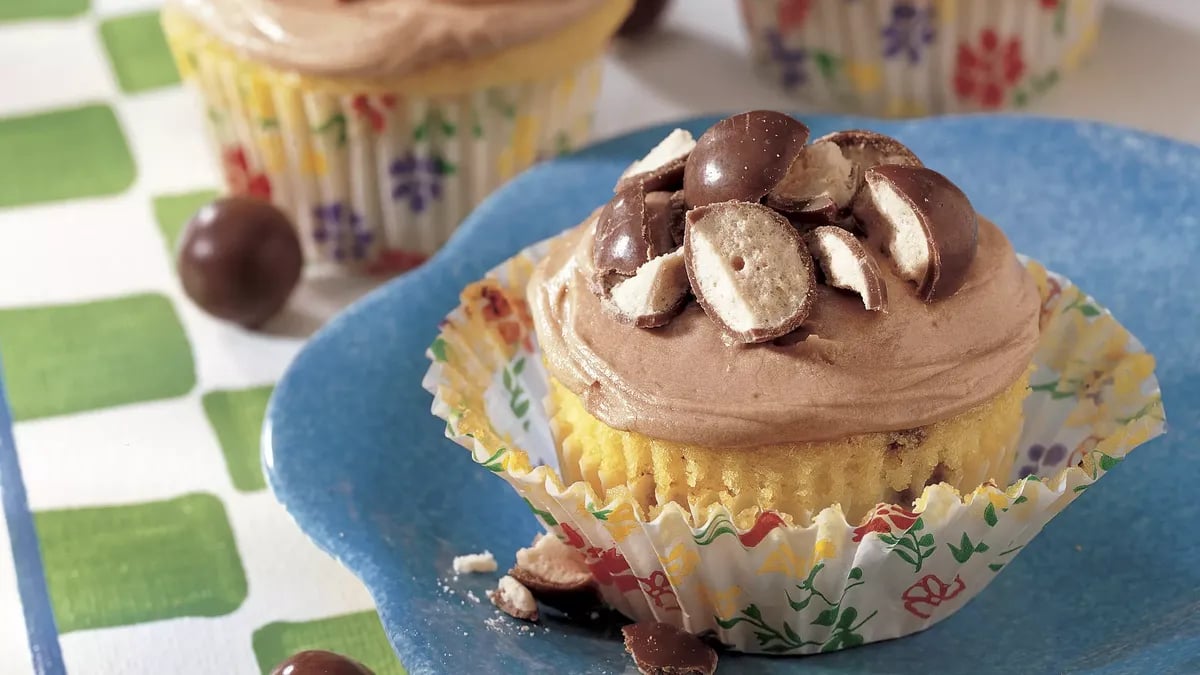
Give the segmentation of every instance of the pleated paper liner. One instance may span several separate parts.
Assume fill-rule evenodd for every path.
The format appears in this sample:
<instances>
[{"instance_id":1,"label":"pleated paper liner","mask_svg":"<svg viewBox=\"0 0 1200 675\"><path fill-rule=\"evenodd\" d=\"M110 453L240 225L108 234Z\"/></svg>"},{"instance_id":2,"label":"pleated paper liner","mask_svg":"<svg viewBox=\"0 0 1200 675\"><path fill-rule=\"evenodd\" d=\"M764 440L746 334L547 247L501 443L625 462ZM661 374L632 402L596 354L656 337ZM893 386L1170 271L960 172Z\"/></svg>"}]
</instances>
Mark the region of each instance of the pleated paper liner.
<instances>
[{"instance_id":1,"label":"pleated paper liner","mask_svg":"<svg viewBox=\"0 0 1200 675\"><path fill-rule=\"evenodd\" d=\"M944 484L928 486L913 505L878 504L862 522L850 523L834 505L803 524L771 511L735 514L715 504L701 521L671 502L655 514L640 514L627 491L617 487L603 500L584 483L563 484L548 417L542 405L549 386L523 294L535 262L546 253L546 241L527 249L463 291L461 305L447 317L428 354L433 362L423 384L434 395L433 412L447 421L446 435L468 449L481 467L498 475L522 496L545 527L584 554L606 602L632 619L666 621L744 652L803 654L835 650L914 633L948 617L984 588L1052 518L1139 445L1164 432L1164 414L1152 356L1107 311L1065 279L1023 258L1042 296L1041 335L1016 458L1008 486L985 485L963 496Z\"/></svg>"},{"instance_id":2,"label":"pleated paper liner","mask_svg":"<svg viewBox=\"0 0 1200 675\"><path fill-rule=\"evenodd\" d=\"M467 214L491 191L536 161L570 151L587 142L602 70L601 53L556 76L485 88L465 94L426 96L380 87L353 92L316 89L297 78L282 77L233 55L187 19L171 16L164 22L183 77L195 86L204 101L207 122L230 192L269 198L293 216L310 261L367 272L398 271L422 262L444 244Z\"/></svg>"},{"instance_id":3,"label":"pleated paper liner","mask_svg":"<svg viewBox=\"0 0 1200 675\"><path fill-rule=\"evenodd\" d=\"M1104 0L741 0L743 18L755 61L768 79L801 98L831 108L888 117L903 117L1020 107L1041 95L1082 64L1096 43Z\"/></svg>"}]
</instances>

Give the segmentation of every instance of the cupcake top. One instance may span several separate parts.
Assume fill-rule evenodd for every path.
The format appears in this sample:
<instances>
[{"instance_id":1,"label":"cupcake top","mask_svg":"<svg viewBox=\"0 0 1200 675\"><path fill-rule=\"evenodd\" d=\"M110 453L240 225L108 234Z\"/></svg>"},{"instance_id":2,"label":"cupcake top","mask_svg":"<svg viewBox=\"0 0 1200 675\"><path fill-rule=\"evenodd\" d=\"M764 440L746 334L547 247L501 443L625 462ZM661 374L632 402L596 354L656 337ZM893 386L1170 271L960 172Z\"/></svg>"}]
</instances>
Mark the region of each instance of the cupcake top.
<instances>
[{"instance_id":1,"label":"cupcake top","mask_svg":"<svg viewBox=\"0 0 1200 675\"><path fill-rule=\"evenodd\" d=\"M621 176L613 199L584 223L555 240L532 278L529 293L538 336L551 373L581 398L589 412L610 426L668 440L714 447L829 440L862 433L905 430L940 421L980 404L1006 389L1027 370L1037 343L1039 303L1036 288L1001 230L975 213L964 193L895 140L866 131L839 132L807 144L808 128L781 113L757 111L722 120L696 141L679 129Z\"/></svg>"},{"instance_id":2,"label":"cupcake top","mask_svg":"<svg viewBox=\"0 0 1200 675\"><path fill-rule=\"evenodd\" d=\"M249 58L280 68L318 76L349 77L373 77L405 75L434 65L483 57L548 34L582 18L610 0L168 0L195 19L226 44Z\"/></svg>"}]
</instances>

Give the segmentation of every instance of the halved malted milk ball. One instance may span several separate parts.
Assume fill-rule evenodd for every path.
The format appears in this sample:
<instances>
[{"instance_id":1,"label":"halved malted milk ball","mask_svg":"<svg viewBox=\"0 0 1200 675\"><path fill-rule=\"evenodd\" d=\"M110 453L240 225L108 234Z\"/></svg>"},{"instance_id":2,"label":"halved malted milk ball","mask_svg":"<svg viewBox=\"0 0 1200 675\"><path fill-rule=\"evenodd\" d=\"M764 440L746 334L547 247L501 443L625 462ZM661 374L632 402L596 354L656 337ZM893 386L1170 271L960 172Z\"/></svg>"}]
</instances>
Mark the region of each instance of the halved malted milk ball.
<instances>
[{"instance_id":1,"label":"halved malted milk ball","mask_svg":"<svg viewBox=\"0 0 1200 675\"><path fill-rule=\"evenodd\" d=\"M683 250L692 290L706 313L734 340L745 343L765 342L797 329L808 316L815 297L815 278L812 259L796 229L780 213L760 204L730 201L693 209L688 213Z\"/></svg>"},{"instance_id":2,"label":"halved malted milk ball","mask_svg":"<svg viewBox=\"0 0 1200 675\"><path fill-rule=\"evenodd\" d=\"M870 169L865 173L866 186L855 207L855 215L867 232L869 242L876 242L888 256L901 276L916 283L919 296L927 302L950 297L963 285L976 254L978 235L977 214L965 194L945 176L927 168L896 165L881 165Z\"/></svg>"},{"instance_id":3,"label":"halved malted milk ball","mask_svg":"<svg viewBox=\"0 0 1200 675\"><path fill-rule=\"evenodd\" d=\"M878 264L862 242L847 230L833 226L820 226L804 234L805 242L816 263L823 273L825 283L830 286L855 292L860 296L866 310L877 311L887 309L887 289Z\"/></svg>"}]
</instances>

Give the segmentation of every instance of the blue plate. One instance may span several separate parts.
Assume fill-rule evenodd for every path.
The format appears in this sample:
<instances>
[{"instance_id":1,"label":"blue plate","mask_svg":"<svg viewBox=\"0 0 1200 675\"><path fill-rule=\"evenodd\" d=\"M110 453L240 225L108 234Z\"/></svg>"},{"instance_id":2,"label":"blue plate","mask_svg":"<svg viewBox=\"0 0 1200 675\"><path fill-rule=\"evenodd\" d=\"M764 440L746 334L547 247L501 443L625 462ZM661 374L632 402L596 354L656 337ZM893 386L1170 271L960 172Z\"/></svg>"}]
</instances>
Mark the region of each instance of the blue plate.
<instances>
[{"instance_id":1,"label":"blue plate","mask_svg":"<svg viewBox=\"0 0 1200 675\"><path fill-rule=\"evenodd\" d=\"M1073 279L1112 311L1159 359L1158 374L1172 427L1166 436L1141 448L1059 517L970 605L924 634L829 655L797 658L722 656L723 673L1015 672L1200 673L1200 501L1194 497L1200 480L1200 317L1200 148L1099 124L1006 117L970 117L895 123L836 117L810 117L814 136L842 128L869 127L898 137L964 188L978 209L1002 225L1018 248ZM526 172L483 204L431 264L384 287L347 310L310 341L277 388L268 413L264 459L274 493L309 536L360 576L370 588L391 641L410 673L595 673L628 671L630 664L617 637L560 623L525 634L510 626L489 630L493 607L464 599L468 589L480 598L494 578L466 577L440 588L454 555L486 549L497 553L502 569L539 528L526 507L505 483L472 463L469 453L443 438L444 423L429 413L431 398L419 385L428 365L424 354L441 318L456 306L461 288L525 246L577 223L608 197L619 172L672 129L667 125L612 140ZM698 134L716 119L706 117L678 124Z\"/></svg>"}]
</instances>

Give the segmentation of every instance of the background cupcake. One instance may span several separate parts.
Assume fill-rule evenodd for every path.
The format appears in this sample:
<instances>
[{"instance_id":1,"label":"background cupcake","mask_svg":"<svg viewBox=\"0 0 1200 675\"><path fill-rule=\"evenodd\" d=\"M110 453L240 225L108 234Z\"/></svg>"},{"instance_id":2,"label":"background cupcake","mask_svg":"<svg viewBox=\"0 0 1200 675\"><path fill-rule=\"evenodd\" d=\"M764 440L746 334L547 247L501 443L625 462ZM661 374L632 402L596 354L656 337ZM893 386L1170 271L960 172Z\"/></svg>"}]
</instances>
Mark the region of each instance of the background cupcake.
<instances>
[{"instance_id":1,"label":"background cupcake","mask_svg":"<svg viewBox=\"0 0 1200 675\"><path fill-rule=\"evenodd\" d=\"M741 8L755 59L768 78L800 97L823 106L889 117L900 117L1018 107L1039 96L1080 65L1096 42L1104 0L742 0Z\"/></svg>"},{"instance_id":2,"label":"background cupcake","mask_svg":"<svg viewBox=\"0 0 1200 675\"><path fill-rule=\"evenodd\" d=\"M164 27L182 75L197 86L230 192L266 197L290 212L300 230L309 259L372 271L403 269L419 262L437 249L474 205L502 182L540 158L570 150L587 139L601 71L600 58L607 43L629 11L631 0L452 1L382 0L283 2L279 0L172 0L163 11Z\"/></svg>"}]
</instances>

